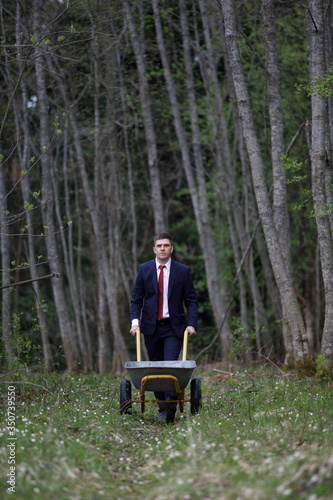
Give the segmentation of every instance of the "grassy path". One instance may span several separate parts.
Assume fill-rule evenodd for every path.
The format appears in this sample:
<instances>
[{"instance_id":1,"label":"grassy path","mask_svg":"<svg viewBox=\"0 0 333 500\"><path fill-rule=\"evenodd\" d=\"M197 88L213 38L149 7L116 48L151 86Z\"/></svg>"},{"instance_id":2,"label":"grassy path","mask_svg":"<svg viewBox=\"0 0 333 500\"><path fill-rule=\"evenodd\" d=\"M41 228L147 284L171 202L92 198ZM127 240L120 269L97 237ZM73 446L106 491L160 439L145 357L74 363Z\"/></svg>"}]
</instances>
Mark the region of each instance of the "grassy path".
<instances>
[{"instance_id":1,"label":"grassy path","mask_svg":"<svg viewBox=\"0 0 333 500\"><path fill-rule=\"evenodd\" d=\"M1 498L62 500L69 499L81 500L136 498L140 496L150 500L207 499L239 500L244 499L333 499L333 385L331 381L302 380L257 369L241 371L231 378L208 370L196 373L202 380L204 405L200 414L191 417L187 403L184 414L177 413L175 425L168 425L158 419L155 405L147 404L143 416L138 405L133 406L132 414L121 416L119 412L119 386L121 378L112 376L84 376L57 374L29 377L24 381L29 383L15 383L15 375L11 379L11 384L1 384L2 397L0 429L1 444L0 455ZM10 409L15 409L15 435L10 437L7 425L7 416ZM15 385L15 407L8 406L8 388ZM11 477L15 482L15 494L9 491Z\"/></svg>"}]
</instances>

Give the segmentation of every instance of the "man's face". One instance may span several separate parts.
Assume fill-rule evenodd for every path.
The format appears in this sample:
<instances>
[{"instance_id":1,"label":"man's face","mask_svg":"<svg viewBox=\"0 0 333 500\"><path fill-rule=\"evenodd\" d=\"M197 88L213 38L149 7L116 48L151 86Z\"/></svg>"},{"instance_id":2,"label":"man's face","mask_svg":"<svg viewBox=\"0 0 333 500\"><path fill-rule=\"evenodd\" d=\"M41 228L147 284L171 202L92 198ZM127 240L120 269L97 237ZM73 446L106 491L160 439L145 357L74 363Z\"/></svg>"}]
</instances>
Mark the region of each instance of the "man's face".
<instances>
[{"instance_id":1,"label":"man's face","mask_svg":"<svg viewBox=\"0 0 333 500\"><path fill-rule=\"evenodd\" d=\"M173 251L173 247L168 239L160 239L162 240L157 240L153 249L159 263L163 264L167 262L170 258L171 254Z\"/></svg>"}]
</instances>

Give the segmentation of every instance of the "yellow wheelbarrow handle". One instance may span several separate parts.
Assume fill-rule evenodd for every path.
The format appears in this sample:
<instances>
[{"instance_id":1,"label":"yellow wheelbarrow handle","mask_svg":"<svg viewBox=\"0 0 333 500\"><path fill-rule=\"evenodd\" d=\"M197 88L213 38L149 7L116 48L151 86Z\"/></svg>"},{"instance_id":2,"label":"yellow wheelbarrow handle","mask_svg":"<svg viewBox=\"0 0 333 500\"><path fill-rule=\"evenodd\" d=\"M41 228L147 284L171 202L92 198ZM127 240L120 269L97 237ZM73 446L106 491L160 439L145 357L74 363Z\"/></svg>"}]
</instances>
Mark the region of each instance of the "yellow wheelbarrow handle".
<instances>
[{"instance_id":1,"label":"yellow wheelbarrow handle","mask_svg":"<svg viewBox=\"0 0 333 500\"><path fill-rule=\"evenodd\" d=\"M183 351L182 360L185 361L186 361L187 356L187 352L188 336L188 330L186 329L184 333L183 347Z\"/></svg>"},{"instance_id":2,"label":"yellow wheelbarrow handle","mask_svg":"<svg viewBox=\"0 0 333 500\"><path fill-rule=\"evenodd\" d=\"M137 361L140 362L141 360L141 339L140 330L136 330L136 345L137 357Z\"/></svg>"},{"instance_id":3,"label":"yellow wheelbarrow handle","mask_svg":"<svg viewBox=\"0 0 333 500\"><path fill-rule=\"evenodd\" d=\"M140 330L136 330L136 341L137 361L141 363L141 337ZM186 362L187 355L188 335L188 330L186 329L184 334L183 347L183 351L182 360Z\"/></svg>"}]
</instances>

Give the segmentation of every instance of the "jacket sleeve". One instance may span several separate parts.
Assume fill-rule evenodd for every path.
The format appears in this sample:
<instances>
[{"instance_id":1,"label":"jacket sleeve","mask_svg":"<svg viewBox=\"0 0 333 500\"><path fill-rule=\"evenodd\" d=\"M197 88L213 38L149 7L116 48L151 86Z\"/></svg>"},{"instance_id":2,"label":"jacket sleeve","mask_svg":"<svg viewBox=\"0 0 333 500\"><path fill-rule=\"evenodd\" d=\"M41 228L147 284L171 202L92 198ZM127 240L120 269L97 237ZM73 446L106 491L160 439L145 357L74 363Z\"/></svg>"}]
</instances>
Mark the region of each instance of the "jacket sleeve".
<instances>
[{"instance_id":1,"label":"jacket sleeve","mask_svg":"<svg viewBox=\"0 0 333 500\"><path fill-rule=\"evenodd\" d=\"M197 297L193 282L189 268L188 267L187 274L185 281L184 294L184 301L187 311L187 326L193 326L196 330L197 326L198 312L198 308Z\"/></svg>"},{"instance_id":2,"label":"jacket sleeve","mask_svg":"<svg viewBox=\"0 0 333 500\"><path fill-rule=\"evenodd\" d=\"M134 319L141 319L141 314L145 293L144 282L143 278L142 269L140 265L134 287L131 302L131 311L130 315L131 321Z\"/></svg>"}]
</instances>

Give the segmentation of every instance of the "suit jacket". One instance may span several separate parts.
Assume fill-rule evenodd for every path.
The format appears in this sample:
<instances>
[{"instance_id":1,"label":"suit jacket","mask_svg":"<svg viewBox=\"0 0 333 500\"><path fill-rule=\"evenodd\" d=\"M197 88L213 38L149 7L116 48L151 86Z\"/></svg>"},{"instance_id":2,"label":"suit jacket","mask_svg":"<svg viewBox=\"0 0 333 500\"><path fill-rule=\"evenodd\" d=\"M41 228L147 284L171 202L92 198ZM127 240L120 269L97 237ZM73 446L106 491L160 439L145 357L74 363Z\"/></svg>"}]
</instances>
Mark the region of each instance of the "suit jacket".
<instances>
[{"instance_id":1,"label":"suit jacket","mask_svg":"<svg viewBox=\"0 0 333 500\"><path fill-rule=\"evenodd\" d=\"M192 326L197 329L197 321L198 311L197 298L192 279L189 267L172 260L171 262L168 290L168 303L171 326L178 337L182 339L186 326ZM136 318L140 320L140 329L143 334L149 336L153 335L156 328L158 304L158 287L156 265L155 259L140 265L133 292L131 303L131 320ZM187 310L187 323L185 320L185 316L184 303Z\"/></svg>"}]
</instances>

